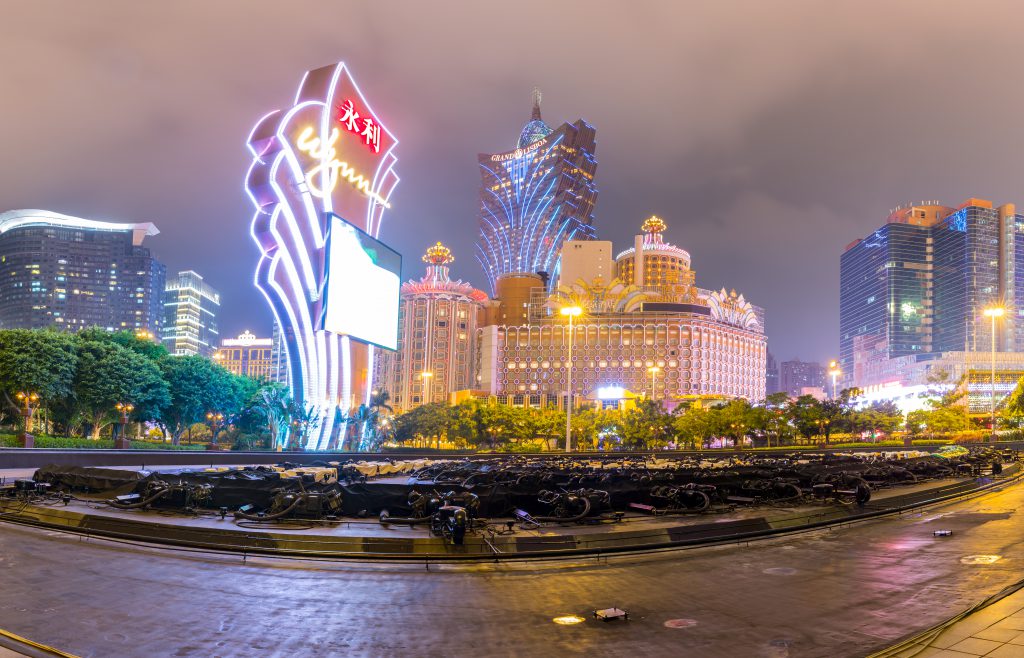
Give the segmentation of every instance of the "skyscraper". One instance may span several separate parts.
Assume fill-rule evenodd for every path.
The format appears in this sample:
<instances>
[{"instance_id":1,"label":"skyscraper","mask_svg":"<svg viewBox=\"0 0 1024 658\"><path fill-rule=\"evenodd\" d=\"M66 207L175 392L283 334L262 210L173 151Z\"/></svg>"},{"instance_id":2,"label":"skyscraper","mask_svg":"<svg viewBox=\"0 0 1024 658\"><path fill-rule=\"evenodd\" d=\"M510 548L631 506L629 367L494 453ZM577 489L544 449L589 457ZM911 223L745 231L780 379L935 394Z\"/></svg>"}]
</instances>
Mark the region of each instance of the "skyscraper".
<instances>
[{"instance_id":1,"label":"skyscraper","mask_svg":"<svg viewBox=\"0 0 1024 658\"><path fill-rule=\"evenodd\" d=\"M532 118L522 129L515 150L478 156L482 180L479 217L480 233L476 253L493 295L501 276L543 273L543 278L553 275L562 245L567 241L593 239L595 234L592 224L597 191L594 184L596 135L594 127L581 120L552 129L541 119L539 90L534 90Z\"/></svg>"},{"instance_id":2,"label":"skyscraper","mask_svg":"<svg viewBox=\"0 0 1024 658\"><path fill-rule=\"evenodd\" d=\"M171 354L212 356L219 341L217 318L220 302L219 293L206 283L201 275L193 271L183 271L167 282L164 299L165 319L163 330L163 342Z\"/></svg>"},{"instance_id":3,"label":"skyscraper","mask_svg":"<svg viewBox=\"0 0 1024 658\"><path fill-rule=\"evenodd\" d=\"M773 355L767 351L766 359L765 392L766 396L776 393L780 391L780 375L778 365Z\"/></svg>"},{"instance_id":4,"label":"skyscraper","mask_svg":"<svg viewBox=\"0 0 1024 658\"><path fill-rule=\"evenodd\" d=\"M849 244L840 260L840 356L844 385L862 388L899 382L908 371L925 372L913 365L925 359L938 364L940 357L955 363L972 361L963 354L991 351L991 324L983 318L983 309L995 303L1011 309L996 326L996 351L1011 353L1024 353L1024 333L1017 327L1024 302L1024 215L1017 214L1013 203L996 207L989 201L971 198L955 209L932 201L898 208L890 213L886 224L865 238Z\"/></svg>"},{"instance_id":5,"label":"skyscraper","mask_svg":"<svg viewBox=\"0 0 1024 658\"><path fill-rule=\"evenodd\" d=\"M815 362L805 362L798 359L794 359L790 361L783 361L780 366L780 390L795 398L803 394L805 389L825 389L825 368L822 364Z\"/></svg>"},{"instance_id":6,"label":"skyscraper","mask_svg":"<svg viewBox=\"0 0 1024 658\"><path fill-rule=\"evenodd\" d=\"M450 392L474 388L474 357L479 313L488 299L486 294L467 283L450 278L448 265L455 260L450 251L439 242L427 250L422 260L427 264L425 276L407 282L401 287L398 351L377 351L374 379L375 386L388 392L395 410L401 412L430 402L448 402Z\"/></svg>"},{"instance_id":7,"label":"skyscraper","mask_svg":"<svg viewBox=\"0 0 1024 658\"><path fill-rule=\"evenodd\" d=\"M112 331L126 330L159 335L162 323L161 300L166 270L142 244L145 237L158 235L159 231L152 223L125 224L79 218L42 210L14 210L0 213L0 328L39 328L52 327L74 330L95 326Z\"/></svg>"}]
</instances>

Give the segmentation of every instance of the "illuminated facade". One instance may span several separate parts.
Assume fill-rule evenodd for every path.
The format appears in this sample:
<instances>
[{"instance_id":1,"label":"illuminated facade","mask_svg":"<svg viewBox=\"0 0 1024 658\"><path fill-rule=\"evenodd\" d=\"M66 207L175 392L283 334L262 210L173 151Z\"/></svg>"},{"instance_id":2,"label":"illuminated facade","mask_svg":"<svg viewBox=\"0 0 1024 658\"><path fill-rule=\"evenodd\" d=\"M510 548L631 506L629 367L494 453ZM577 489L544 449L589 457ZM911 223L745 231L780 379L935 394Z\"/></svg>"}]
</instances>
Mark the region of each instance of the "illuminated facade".
<instances>
[{"instance_id":1,"label":"illuminated facade","mask_svg":"<svg viewBox=\"0 0 1024 658\"><path fill-rule=\"evenodd\" d=\"M163 343L172 355L199 355L209 357L213 355L219 341L219 334L217 318L220 304L220 294L205 282L202 276L193 271L183 271L167 282L164 297L165 319L163 329Z\"/></svg>"},{"instance_id":2,"label":"illuminated facade","mask_svg":"<svg viewBox=\"0 0 1024 658\"><path fill-rule=\"evenodd\" d=\"M999 303L1010 310L996 325L996 351L1010 353L1024 353L1024 334L1019 327L1024 302L1024 216L1017 213L1013 203L995 207L987 200L969 199L955 209L932 201L899 208L891 213L886 224L867 237L849 245L840 260L840 358L844 386L873 387L904 381L903 371L913 370L908 364L938 358L945 353L991 352L991 323L982 315L985 307Z\"/></svg>"},{"instance_id":3,"label":"illuminated facade","mask_svg":"<svg viewBox=\"0 0 1024 658\"><path fill-rule=\"evenodd\" d=\"M273 343L271 338L259 338L247 330L235 339L226 339L222 340L219 348L214 355L214 360L232 373L260 380L275 381L275 371L273 357Z\"/></svg>"},{"instance_id":4,"label":"illuminated facade","mask_svg":"<svg viewBox=\"0 0 1024 658\"><path fill-rule=\"evenodd\" d=\"M579 305L583 310L571 333L574 401L597 400L604 406L620 406L633 395L651 395L669 405L703 396L737 397L758 401L765 396L766 341L763 329L763 311L733 292L696 289L688 253L661 240L663 225L638 237L641 257L660 258L663 252L676 260L658 264L657 276L652 273L651 284L640 286L619 279L583 281L562 285L551 295L536 287L524 322L495 323L480 329L479 387L512 404L534 406L556 402L563 407L568 384L568 350L570 338L567 322L557 309ZM623 260L637 260L635 249L618 255L616 272L630 272ZM617 398L609 392L622 392Z\"/></svg>"},{"instance_id":5,"label":"illuminated facade","mask_svg":"<svg viewBox=\"0 0 1024 658\"><path fill-rule=\"evenodd\" d=\"M448 249L439 242L426 252L422 259L427 265L425 276L418 280L410 280L402 286L399 326L399 349L395 352L378 352L375 379L378 387L391 394L391 404L398 413L429 402L447 402L452 392L474 388L475 346L479 315L488 299L486 294L459 280L451 280L448 266L454 259Z\"/></svg>"},{"instance_id":6,"label":"illuminated facade","mask_svg":"<svg viewBox=\"0 0 1024 658\"><path fill-rule=\"evenodd\" d=\"M374 239L378 236L384 211L399 180L394 170L397 141L365 99L344 63L340 63L307 72L290 107L264 115L249 135L248 146L253 158L245 184L255 210L250 232L261 253L254 282L273 310L288 356L290 385L293 396L316 416L315 428L303 438L303 448L314 449L339 447L338 421L368 401L372 388L373 346L324 330L324 299L335 286L360 286L360 281L335 280L329 287L327 250L331 229L340 219ZM365 314L374 312L369 308L346 308L331 313Z\"/></svg>"},{"instance_id":7,"label":"illuminated facade","mask_svg":"<svg viewBox=\"0 0 1024 658\"><path fill-rule=\"evenodd\" d=\"M126 224L78 218L43 210L15 210L0 213L0 328L34 329L52 327L74 331L87 327L99 327L111 331L126 330L160 335L163 316L161 304L166 270L142 244L144 238L160 233L152 223Z\"/></svg>"},{"instance_id":8,"label":"illuminated facade","mask_svg":"<svg viewBox=\"0 0 1024 658\"><path fill-rule=\"evenodd\" d=\"M563 244L569 240L585 240L594 238L593 211L598 191L594 185L596 134L594 128L582 120L552 130L541 120L539 92L535 90L532 119L525 126L513 151L478 155L482 180L479 217L480 235L475 252L485 274L492 294L496 293L498 280L501 276L543 273L542 277L552 277Z\"/></svg>"}]
</instances>

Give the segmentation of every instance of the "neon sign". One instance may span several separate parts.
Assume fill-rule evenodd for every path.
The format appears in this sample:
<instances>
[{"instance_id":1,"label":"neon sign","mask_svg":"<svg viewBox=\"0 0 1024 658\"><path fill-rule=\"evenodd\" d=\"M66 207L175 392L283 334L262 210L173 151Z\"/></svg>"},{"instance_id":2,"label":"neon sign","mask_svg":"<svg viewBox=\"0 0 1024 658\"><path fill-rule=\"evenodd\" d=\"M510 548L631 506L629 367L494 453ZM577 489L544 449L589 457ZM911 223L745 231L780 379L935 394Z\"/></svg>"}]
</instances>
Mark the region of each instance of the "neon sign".
<instances>
[{"instance_id":1,"label":"neon sign","mask_svg":"<svg viewBox=\"0 0 1024 658\"><path fill-rule=\"evenodd\" d=\"M254 281L272 309L287 351L292 397L316 419L300 447L308 449L358 449L341 419L351 415L359 405L368 403L372 388L373 346L347 335L325 329L322 322L329 279L328 236L333 217L339 217L376 240L384 215L399 179L395 172L397 140L371 109L344 63L339 63L306 72L291 105L263 116L249 135L248 146L253 158L246 180L246 191L255 209L250 232L261 253ZM338 321L349 320L344 314L375 313L375 308L341 308ZM351 132L366 146L355 146L354 140L342 138ZM333 279L345 286L344 275Z\"/></svg>"},{"instance_id":2,"label":"neon sign","mask_svg":"<svg viewBox=\"0 0 1024 658\"><path fill-rule=\"evenodd\" d=\"M357 135L363 138L366 145L372 147L375 153L379 153L380 147L380 126L375 119L368 117L360 117L360 115L355 109L352 100L346 100L341 107L342 114L340 115L338 120L343 124L348 131ZM361 119L362 125L361 129L359 123Z\"/></svg>"},{"instance_id":3,"label":"neon sign","mask_svg":"<svg viewBox=\"0 0 1024 658\"><path fill-rule=\"evenodd\" d=\"M500 154L491 155L491 161L498 162L502 162L520 158L547 144L548 138L544 138L532 143L524 148L518 148L511 152Z\"/></svg>"},{"instance_id":4,"label":"neon sign","mask_svg":"<svg viewBox=\"0 0 1024 658\"><path fill-rule=\"evenodd\" d=\"M325 144L321 144L320 138L314 136L314 128L306 127L295 142L297 148L319 162L316 166L306 172L305 179L309 193L318 198L324 198L333 192L340 177L344 178L356 188L386 208L391 208L390 203L378 193L374 192L369 181L346 162L338 160L336 146L340 133L337 128L333 128ZM317 182L318 179L325 181L322 189Z\"/></svg>"}]
</instances>

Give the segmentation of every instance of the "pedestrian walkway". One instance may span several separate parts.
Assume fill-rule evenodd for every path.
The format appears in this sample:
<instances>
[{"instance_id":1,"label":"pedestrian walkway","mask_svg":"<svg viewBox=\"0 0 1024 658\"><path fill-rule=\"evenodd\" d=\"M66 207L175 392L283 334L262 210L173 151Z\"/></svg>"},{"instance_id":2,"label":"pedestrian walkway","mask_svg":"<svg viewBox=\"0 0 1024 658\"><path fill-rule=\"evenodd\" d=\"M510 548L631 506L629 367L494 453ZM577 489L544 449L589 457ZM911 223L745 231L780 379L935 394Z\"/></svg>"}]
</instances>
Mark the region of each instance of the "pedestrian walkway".
<instances>
[{"instance_id":1,"label":"pedestrian walkway","mask_svg":"<svg viewBox=\"0 0 1024 658\"><path fill-rule=\"evenodd\" d=\"M1024 581L1020 581L939 626L874 655L870 658L973 658L981 656L988 658L1024 658Z\"/></svg>"}]
</instances>

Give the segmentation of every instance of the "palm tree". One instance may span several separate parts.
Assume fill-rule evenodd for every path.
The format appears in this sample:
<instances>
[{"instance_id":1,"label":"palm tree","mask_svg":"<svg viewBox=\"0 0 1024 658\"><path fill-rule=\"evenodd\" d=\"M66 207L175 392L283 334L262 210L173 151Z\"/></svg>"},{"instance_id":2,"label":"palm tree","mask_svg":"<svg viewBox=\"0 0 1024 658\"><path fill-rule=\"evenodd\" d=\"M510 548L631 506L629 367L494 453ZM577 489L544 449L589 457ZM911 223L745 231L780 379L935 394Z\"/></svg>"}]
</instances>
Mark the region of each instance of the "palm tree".
<instances>
[{"instance_id":1,"label":"palm tree","mask_svg":"<svg viewBox=\"0 0 1024 658\"><path fill-rule=\"evenodd\" d=\"M384 412L391 415L394 410L388 403L390 399L389 393L383 389L372 392L367 404L360 406L353 418L359 429L358 450L378 450L384 438L383 422L387 416Z\"/></svg>"}]
</instances>

